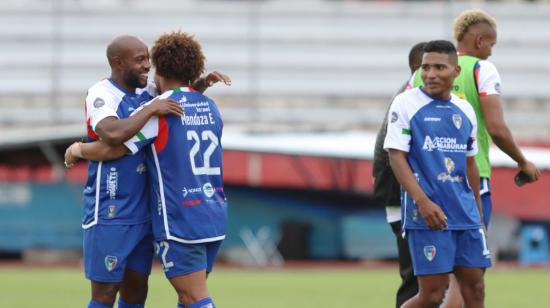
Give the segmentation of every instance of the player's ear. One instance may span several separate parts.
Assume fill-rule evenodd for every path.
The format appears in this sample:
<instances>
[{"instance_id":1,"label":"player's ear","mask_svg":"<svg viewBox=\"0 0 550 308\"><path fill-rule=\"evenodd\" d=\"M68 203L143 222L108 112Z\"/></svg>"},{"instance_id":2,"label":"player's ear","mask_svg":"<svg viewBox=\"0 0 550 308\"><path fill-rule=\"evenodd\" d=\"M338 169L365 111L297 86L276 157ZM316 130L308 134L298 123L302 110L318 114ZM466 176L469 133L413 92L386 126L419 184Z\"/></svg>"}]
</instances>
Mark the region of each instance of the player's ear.
<instances>
[{"instance_id":1,"label":"player's ear","mask_svg":"<svg viewBox=\"0 0 550 308\"><path fill-rule=\"evenodd\" d=\"M483 39L482 35L477 35L475 38L475 45L476 49L480 49L482 45L482 41Z\"/></svg>"},{"instance_id":2,"label":"player's ear","mask_svg":"<svg viewBox=\"0 0 550 308\"><path fill-rule=\"evenodd\" d=\"M455 67L455 78L460 74L461 70L461 66L457 64Z\"/></svg>"}]
</instances>

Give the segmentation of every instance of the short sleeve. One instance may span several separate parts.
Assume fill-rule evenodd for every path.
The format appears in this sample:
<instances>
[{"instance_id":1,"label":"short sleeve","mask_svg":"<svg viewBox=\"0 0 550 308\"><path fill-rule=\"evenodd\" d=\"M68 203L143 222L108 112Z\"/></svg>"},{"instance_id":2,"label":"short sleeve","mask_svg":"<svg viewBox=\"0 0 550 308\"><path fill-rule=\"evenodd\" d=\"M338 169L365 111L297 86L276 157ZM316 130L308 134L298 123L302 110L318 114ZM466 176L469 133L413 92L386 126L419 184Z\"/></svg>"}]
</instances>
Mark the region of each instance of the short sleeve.
<instances>
[{"instance_id":1,"label":"short sleeve","mask_svg":"<svg viewBox=\"0 0 550 308\"><path fill-rule=\"evenodd\" d=\"M497 69L494 64L488 61L480 60L476 65L476 81L478 86L478 90L479 96L497 95L501 95L501 79Z\"/></svg>"},{"instance_id":2,"label":"short sleeve","mask_svg":"<svg viewBox=\"0 0 550 308\"><path fill-rule=\"evenodd\" d=\"M124 145L134 154L141 150L155 141L155 140L158 135L159 129L159 120L158 116L152 116L140 131L134 136L130 139L125 142L124 141Z\"/></svg>"},{"instance_id":3,"label":"short sleeve","mask_svg":"<svg viewBox=\"0 0 550 308\"><path fill-rule=\"evenodd\" d=\"M396 96L389 109L388 119L387 134L384 143L384 148L386 151L390 149L395 149L407 152L410 150L411 133L409 116L405 107L406 102L403 98L403 94Z\"/></svg>"},{"instance_id":4,"label":"short sleeve","mask_svg":"<svg viewBox=\"0 0 550 308\"><path fill-rule=\"evenodd\" d=\"M118 103L115 98L112 94L106 91L102 91L99 89L94 89L89 91L86 100L86 111L87 119L92 129L95 133L97 124L102 120L108 117L114 117L118 118L116 111L118 107Z\"/></svg>"}]
</instances>

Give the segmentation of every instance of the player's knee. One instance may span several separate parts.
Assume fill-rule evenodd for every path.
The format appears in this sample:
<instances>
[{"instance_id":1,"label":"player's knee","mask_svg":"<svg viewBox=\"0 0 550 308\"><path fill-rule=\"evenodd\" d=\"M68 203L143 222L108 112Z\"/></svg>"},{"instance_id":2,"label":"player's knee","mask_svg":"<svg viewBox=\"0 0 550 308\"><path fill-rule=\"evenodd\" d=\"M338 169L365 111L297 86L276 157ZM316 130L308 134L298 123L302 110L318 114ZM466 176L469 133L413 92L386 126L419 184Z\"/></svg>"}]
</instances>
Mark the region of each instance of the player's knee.
<instances>
[{"instance_id":1,"label":"player's knee","mask_svg":"<svg viewBox=\"0 0 550 308\"><path fill-rule=\"evenodd\" d=\"M100 303L108 305L113 305L115 301L117 293L120 287L120 284L94 284L92 288L92 299Z\"/></svg>"},{"instance_id":2,"label":"player's knee","mask_svg":"<svg viewBox=\"0 0 550 308\"><path fill-rule=\"evenodd\" d=\"M446 288L437 288L432 290L428 292L422 292L424 293L419 296L419 298L423 304L424 307L438 307L442 304L445 294L445 292Z\"/></svg>"},{"instance_id":3,"label":"player's knee","mask_svg":"<svg viewBox=\"0 0 550 308\"><path fill-rule=\"evenodd\" d=\"M485 292L484 280L481 280L476 283L471 284L467 286L466 291L468 292L464 292L463 296L466 302L467 301L473 301L477 302L482 301L484 300Z\"/></svg>"},{"instance_id":4,"label":"player's knee","mask_svg":"<svg viewBox=\"0 0 550 308\"><path fill-rule=\"evenodd\" d=\"M206 297L208 297L208 293L207 289L199 286L193 286L193 287L182 289L177 290L179 301L180 303L184 303L187 305L194 303Z\"/></svg>"}]
</instances>

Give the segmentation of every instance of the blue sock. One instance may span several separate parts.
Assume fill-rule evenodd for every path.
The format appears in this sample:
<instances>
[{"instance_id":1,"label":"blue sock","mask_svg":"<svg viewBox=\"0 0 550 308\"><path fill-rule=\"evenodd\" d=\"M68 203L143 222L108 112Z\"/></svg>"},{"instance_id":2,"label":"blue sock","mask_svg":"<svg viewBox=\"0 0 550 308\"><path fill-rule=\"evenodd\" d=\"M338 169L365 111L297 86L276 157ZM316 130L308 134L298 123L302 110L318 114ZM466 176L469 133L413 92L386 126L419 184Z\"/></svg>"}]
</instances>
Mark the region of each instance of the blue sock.
<instances>
[{"instance_id":1,"label":"blue sock","mask_svg":"<svg viewBox=\"0 0 550 308\"><path fill-rule=\"evenodd\" d=\"M189 308L215 308L215 306L211 298L210 297L206 297L186 307Z\"/></svg>"},{"instance_id":2,"label":"blue sock","mask_svg":"<svg viewBox=\"0 0 550 308\"><path fill-rule=\"evenodd\" d=\"M93 300L90 300L89 305L88 303L88 308L112 308L112 306L104 305Z\"/></svg>"},{"instance_id":3,"label":"blue sock","mask_svg":"<svg viewBox=\"0 0 550 308\"><path fill-rule=\"evenodd\" d=\"M185 308L185 304L178 303L177 308Z\"/></svg>"},{"instance_id":4,"label":"blue sock","mask_svg":"<svg viewBox=\"0 0 550 308\"><path fill-rule=\"evenodd\" d=\"M118 308L144 308L144 304L129 304L123 301L122 298L119 297L118 304Z\"/></svg>"}]
</instances>

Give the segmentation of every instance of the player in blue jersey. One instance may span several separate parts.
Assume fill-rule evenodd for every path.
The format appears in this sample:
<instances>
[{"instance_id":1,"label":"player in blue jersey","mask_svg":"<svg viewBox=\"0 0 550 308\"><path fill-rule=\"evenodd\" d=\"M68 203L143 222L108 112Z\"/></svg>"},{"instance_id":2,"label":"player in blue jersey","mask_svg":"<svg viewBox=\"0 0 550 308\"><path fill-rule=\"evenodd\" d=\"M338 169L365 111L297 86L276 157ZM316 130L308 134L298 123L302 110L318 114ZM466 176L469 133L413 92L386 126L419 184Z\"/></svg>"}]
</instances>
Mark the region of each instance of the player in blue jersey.
<instances>
[{"instance_id":1,"label":"player in blue jersey","mask_svg":"<svg viewBox=\"0 0 550 308\"><path fill-rule=\"evenodd\" d=\"M156 253L162 263L166 276L177 292L179 297L178 307L215 307L206 287L207 274L211 271L222 240L224 239L227 219L227 207L222 178L222 154L220 142L223 124L216 104L210 99L189 87L193 80L197 80L204 69L204 58L201 47L192 37L180 32L159 36L152 50L152 60L156 70L156 77L160 90L164 92L160 98L169 98L179 102L186 113L182 116L152 117L138 134L126 142L124 146L112 147L103 141L80 145L81 156L103 160L115 159L125 154L128 149L136 155L145 154L152 187L152 195L151 210Z\"/></svg>"},{"instance_id":2,"label":"player in blue jersey","mask_svg":"<svg viewBox=\"0 0 550 308\"><path fill-rule=\"evenodd\" d=\"M422 76L425 86L407 91L397 96L392 103L384 148L389 151L390 163L396 177L402 186L402 224L410 249L415 274L419 282L419 293L401 306L404 307L438 307L442 301L449 282L449 273L453 272L458 279L466 307L484 307L484 269L491 265L490 255L486 244L479 193L479 174L474 158L477 151L476 137L477 125L474 110L468 102L451 94L452 83L460 71L455 46L447 41L431 41L425 46L422 62Z\"/></svg>"},{"instance_id":3,"label":"player in blue jersey","mask_svg":"<svg viewBox=\"0 0 550 308\"><path fill-rule=\"evenodd\" d=\"M84 194L84 260L86 277L92 281L92 298L88 307L111 307L114 303L118 290L120 290L118 307L143 307L147 294L147 282L153 255L149 205L149 190L145 188L147 179L144 155L135 155L107 162L89 161L88 181ZM89 141L102 140L110 144L120 144L138 132L152 115L182 114L181 106L172 100L158 99L135 114L130 122L126 118L143 104L155 96L157 91L153 84L147 84L147 74L150 68L149 55L146 45L136 37L126 35L115 38L108 46L107 55L112 71L111 78L102 81L90 88L86 101L86 110ZM197 79L194 85L203 91L212 84L218 81L230 82L229 77L214 71L206 77ZM72 146L68 152L80 150L80 142ZM72 165L68 158L66 164Z\"/></svg>"}]
</instances>

